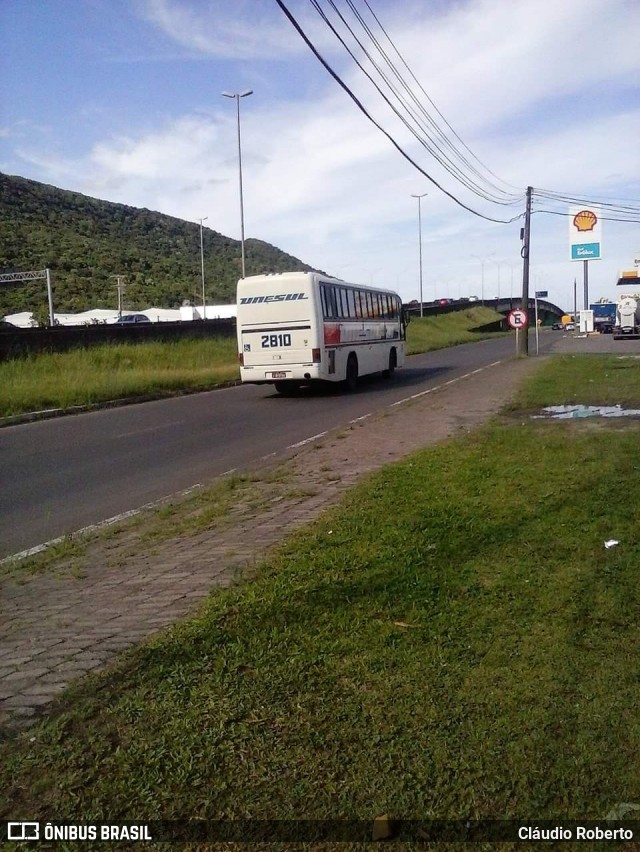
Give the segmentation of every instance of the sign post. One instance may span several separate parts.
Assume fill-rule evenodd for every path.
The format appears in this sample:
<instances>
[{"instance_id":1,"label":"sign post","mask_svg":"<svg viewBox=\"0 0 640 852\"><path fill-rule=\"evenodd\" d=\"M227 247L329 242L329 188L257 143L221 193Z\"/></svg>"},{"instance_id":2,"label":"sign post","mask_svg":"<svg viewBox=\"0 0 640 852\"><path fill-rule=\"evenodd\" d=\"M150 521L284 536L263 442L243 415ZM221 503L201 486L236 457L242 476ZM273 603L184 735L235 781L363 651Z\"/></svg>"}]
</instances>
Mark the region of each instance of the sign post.
<instances>
[{"instance_id":1,"label":"sign post","mask_svg":"<svg viewBox=\"0 0 640 852\"><path fill-rule=\"evenodd\" d=\"M536 354L539 355L539 339L538 316L538 298L548 298L548 291L535 291L535 321L536 343Z\"/></svg>"},{"instance_id":2,"label":"sign post","mask_svg":"<svg viewBox=\"0 0 640 852\"><path fill-rule=\"evenodd\" d=\"M507 320L510 327L516 331L516 357L519 353L519 337L518 337L520 329L526 330L528 323L528 315L526 311L522 309L513 309L507 316Z\"/></svg>"}]
</instances>

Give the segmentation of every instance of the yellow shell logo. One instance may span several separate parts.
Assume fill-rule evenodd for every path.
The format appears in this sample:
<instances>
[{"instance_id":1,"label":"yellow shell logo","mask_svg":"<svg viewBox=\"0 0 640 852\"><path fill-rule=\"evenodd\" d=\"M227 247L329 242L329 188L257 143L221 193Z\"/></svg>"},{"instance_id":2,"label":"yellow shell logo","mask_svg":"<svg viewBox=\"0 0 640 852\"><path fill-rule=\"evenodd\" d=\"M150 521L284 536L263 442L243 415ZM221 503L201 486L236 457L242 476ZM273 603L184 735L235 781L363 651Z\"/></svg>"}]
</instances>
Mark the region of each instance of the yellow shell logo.
<instances>
[{"instance_id":1,"label":"yellow shell logo","mask_svg":"<svg viewBox=\"0 0 640 852\"><path fill-rule=\"evenodd\" d=\"M598 221L596 216L592 211L586 210L582 210L573 217L573 224L579 232L588 231L592 231Z\"/></svg>"}]
</instances>

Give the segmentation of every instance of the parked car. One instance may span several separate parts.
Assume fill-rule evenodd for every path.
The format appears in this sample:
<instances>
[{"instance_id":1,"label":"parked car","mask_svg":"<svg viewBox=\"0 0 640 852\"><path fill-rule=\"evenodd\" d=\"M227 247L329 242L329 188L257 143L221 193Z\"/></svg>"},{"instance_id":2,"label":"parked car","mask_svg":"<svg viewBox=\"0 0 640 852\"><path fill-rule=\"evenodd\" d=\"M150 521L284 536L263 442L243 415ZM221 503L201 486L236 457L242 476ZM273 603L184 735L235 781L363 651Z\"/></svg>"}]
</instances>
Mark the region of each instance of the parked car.
<instances>
[{"instance_id":1,"label":"parked car","mask_svg":"<svg viewBox=\"0 0 640 852\"><path fill-rule=\"evenodd\" d=\"M567 331L573 331L577 328L575 322L569 322L564 325L564 330Z\"/></svg>"},{"instance_id":2,"label":"parked car","mask_svg":"<svg viewBox=\"0 0 640 852\"><path fill-rule=\"evenodd\" d=\"M563 330L564 328L563 324L559 322L553 323L552 330Z\"/></svg>"},{"instance_id":3,"label":"parked car","mask_svg":"<svg viewBox=\"0 0 640 852\"><path fill-rule=\"evenodd\" d=\"M137 313L135 314L130 314L124 315L117 320L116 320L115 324L122 325L127 325L144 323L148 324L152 322L146 314Z\"/></svg>"}]
</instances>

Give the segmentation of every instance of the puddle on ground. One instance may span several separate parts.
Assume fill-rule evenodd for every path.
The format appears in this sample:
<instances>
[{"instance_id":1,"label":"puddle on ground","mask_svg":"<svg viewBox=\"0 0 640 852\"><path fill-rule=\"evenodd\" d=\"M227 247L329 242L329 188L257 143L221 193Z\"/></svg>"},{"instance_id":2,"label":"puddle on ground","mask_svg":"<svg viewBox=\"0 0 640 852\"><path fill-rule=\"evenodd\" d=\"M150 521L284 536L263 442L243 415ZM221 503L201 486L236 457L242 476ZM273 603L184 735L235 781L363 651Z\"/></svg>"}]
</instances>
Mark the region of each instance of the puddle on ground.
<instances>
[{"instance_id":1,"label":"puddle on ground","mask_svg":"<svg viewBox=\"0 0 640 852\"><path fill-rule=\"evenodd\" d=\"M532 419L572 419L594 417L616 418L625 417L636 417L640 418L640 409L626 409L619 405L611 406L564 405L552 406L543 408L541 414L533 415Z\"/></svg>"}]
</instances>

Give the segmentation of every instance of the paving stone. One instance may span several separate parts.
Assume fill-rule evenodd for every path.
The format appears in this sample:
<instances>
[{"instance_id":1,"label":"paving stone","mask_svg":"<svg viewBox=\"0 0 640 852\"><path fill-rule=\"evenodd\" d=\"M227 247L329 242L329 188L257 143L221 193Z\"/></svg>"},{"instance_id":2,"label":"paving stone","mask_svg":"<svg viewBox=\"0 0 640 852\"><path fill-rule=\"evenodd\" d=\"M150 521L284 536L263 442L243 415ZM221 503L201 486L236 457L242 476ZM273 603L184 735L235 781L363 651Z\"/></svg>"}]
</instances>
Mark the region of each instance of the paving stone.
<instances>
[{"instance_id":1,"label":"paving stone","mask_svg":"<svg viewBox=\"0 0 640 852\"><path fill-rule=\"evenodd\" d=\"M10 684L14 682L19 682L27 679L34 680L49 671L49 669L45 667L34 668L32 667L21 667L21 668L12 673L5 676L2 680L2 684Z\"/></svg>"},{"instance_id":2,"label":"paving stone","mask_svg":"<svg viewBox=\"0 0 640 852\"><path fill-rule=\"evenodd\" d=\"M37 683L30 687L23 690L21 694L27 697L53 696L63 691L67 687L67 682L59 681L58 682L48 683Z\"/></svg>"},{"instance_id":3,"label":"paving stone","mask_svg":"<svg viewBox=\"0 0 640 852\"><path fill-rule=\"evenodd\" d=\"M50 698L46 696L28 696L21 693L3 700L2 704L3 708L9 708L10 710L21 707L29 707L38 706L49 702Z\"/></svg>"},{"instance_id":4,"label":"paving stone","mask_svg":"<svg viewBox=\"0 0 640 852\"><path fill-rule=\"evenodd\" d=\"M11 709L11 715L15 717L32 717L35 715L36 711L35 707L31 706L19 706Z\"/></svg>"}]
</instances>

